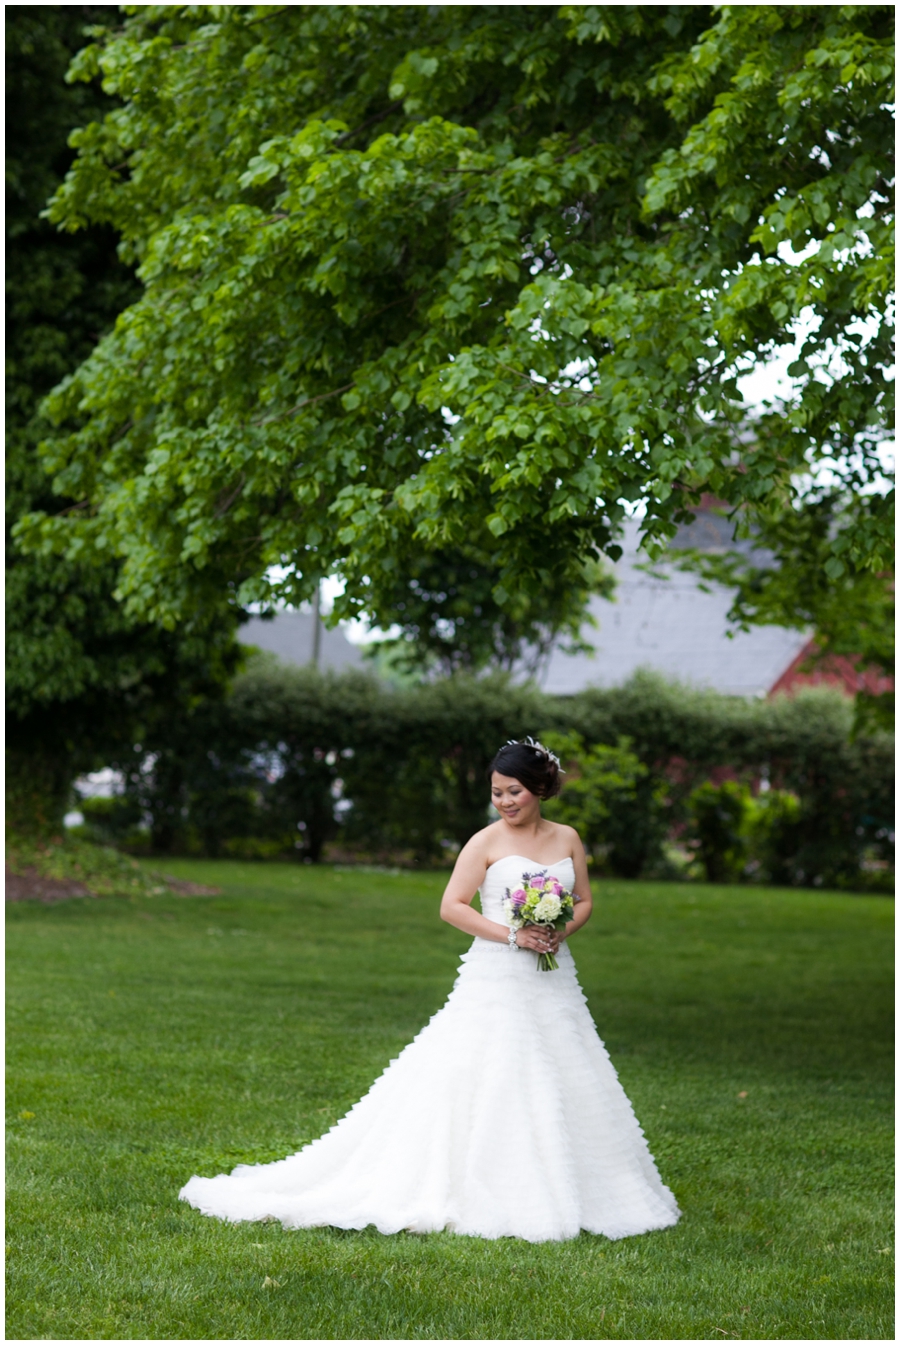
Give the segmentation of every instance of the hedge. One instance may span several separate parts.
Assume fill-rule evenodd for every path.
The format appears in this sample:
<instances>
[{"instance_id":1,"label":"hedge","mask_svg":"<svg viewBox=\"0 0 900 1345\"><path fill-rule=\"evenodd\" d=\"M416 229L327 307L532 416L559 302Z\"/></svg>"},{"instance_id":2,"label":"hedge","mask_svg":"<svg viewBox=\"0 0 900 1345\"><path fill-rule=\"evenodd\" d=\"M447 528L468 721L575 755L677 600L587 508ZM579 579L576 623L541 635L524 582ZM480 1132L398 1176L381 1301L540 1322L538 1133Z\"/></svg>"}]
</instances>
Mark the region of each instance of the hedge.
<instances>
[{"instance_id":1,"label":"hedge","mask_svg":"<svg viewBox=\"0 0 900 1345\"><path fill-rule=\"evenodd\" d=\"M138 744L128 760L113 763L125 772L125 794L112 802L85 802L90 828L99 838L137 845L141 836L155 852L287 854L316 862L330 843L355 854L432 864L454 850L487 820L486 770L493 754L509 737L562 734L569 745L570 808L580 790L584 807L590 778L609 779L610 748L627 777L609 809L595 799L592 808L607 813L597 862L625 876L663 872L671 861L672 843L702 851L697 835L698 786L730 779L742 784L749 799L768 789L797 805L780 811L780 829L765 838L767 879L798 884L863 886L885 881L883 868L893 860L893 740L884 734L852 739L852 706L837 693L817 688L791 698L752 702L674 684L644 673L619 688L552 698L503 676L450 678L410 689L390 688L367 672L322 673L259 657L236 681L229 699L171 725L164 739Z\"/></svg>"},{"instance_id":2,"label":"hedge","mask_svg":"<svg viewBox=\"0 0 900 1345\"><path fill-rule=\"evenodd\" d=\"M750 701L670 683L650 673L640 673L619 689L588 691L568 700L563 708L565 727L580 732L588 742L617 743L623 736L650 772L650 779L665 791L669 834L682 828L690 816L690 794L705 780L727 773L759 790L760 786L795 795L801 806L790 827L784 828L777 855L772 857L767 876L771 881L811 885L866 885L864 864L893 864L894 737L882 732L853 739L853 705L837 691L813 687L790 697ZM658 834L650 836L640 860L642 869L658 857Z\"/></svg>"}]
</instances>

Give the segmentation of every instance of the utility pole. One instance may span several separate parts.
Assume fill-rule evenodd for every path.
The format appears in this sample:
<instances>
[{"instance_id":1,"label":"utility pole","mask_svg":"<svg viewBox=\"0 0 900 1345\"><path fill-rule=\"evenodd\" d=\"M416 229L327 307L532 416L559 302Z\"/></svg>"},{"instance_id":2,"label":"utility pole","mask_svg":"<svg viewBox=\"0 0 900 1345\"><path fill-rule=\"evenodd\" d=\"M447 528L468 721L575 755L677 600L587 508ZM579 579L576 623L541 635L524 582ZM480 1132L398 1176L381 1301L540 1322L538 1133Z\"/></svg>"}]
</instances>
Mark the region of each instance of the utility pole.
<instances>
[{"instance_id":1,"label":"utility pole","mask_svg":"<svg viewBox=\"0 0 900 1345\"><path fill-rule=\"evenodd\" d=\"M313 624L312 663L314 667L318 669L320 663L321 641L320 603L321 589L321 584L317 582L313 602Z\"/></svg>"}]
</instances>

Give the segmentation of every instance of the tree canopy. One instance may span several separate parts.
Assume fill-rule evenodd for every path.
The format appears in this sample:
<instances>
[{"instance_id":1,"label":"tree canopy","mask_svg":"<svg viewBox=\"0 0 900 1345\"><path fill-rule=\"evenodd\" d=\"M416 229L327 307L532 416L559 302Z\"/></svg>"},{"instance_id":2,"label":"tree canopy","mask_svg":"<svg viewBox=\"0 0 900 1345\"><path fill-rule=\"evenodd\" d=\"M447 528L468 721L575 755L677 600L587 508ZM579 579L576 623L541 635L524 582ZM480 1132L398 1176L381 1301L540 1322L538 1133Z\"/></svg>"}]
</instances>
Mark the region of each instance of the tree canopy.
<instances>
[{"instance_id":1,"label":"tree canopy","mask_svg":"<svg viewBox=\"0 0 900 1345\"><path fill-rule=\"evenodd\" d=\"M52 428L39 414L38 403L62 377L86 358L120 311L141 293L131 271L117 259L115 231L96 225L69 237L39 218L49 196L61 182L73 156L66 142L72 128L104 113L110 102L95 86L64 83L68 63L84 42L84 25L117 19L110 6L8 6L5 14L7 71L6 216L7 269L6 490L7 532L6 611L7 788L11 819L18 825L56 823L75 773L103 763L107 753L126 750L155 714L163 719L219 687L236 657L229 625L190 620L175 634L128 616L111 595L117 581L118 558L85 551L75 558L23 554L11 541L9 531L24 511L72 506L78 501L55 498L38 458L37 443Z\"/></svg>"},{"instance_id":2,"label":"tree canopy","mask_svg":"<svg viewBox=\"0 0 900 1345\"><path fill-rule=\"evenodd\" d=\"M324 573L347 581L335 614L380 613L395 602L398 577L448 557L488 556L492 601L507 610L524 596L571 591L600 552L617 557L617 531L628 508L638 506L651 554L669 540L705 490L753 515L798 506L812 489L837 502L821 559L829 573L884 570L891 537L878 450L891 422L890 341L893 7L888 5L344 6L126 6L121 26L100 32L72 65L72 80L101 78L118 105L72 136L77 157L49 212L59 227L112 226L144 292L46 404L58 430L44 448L57 490L75 504L63 514L39 510L20 527L28 545L121 559L118 592L128 612L171 626L202 608L308 597ZM741 372L796 336L805 332L790 399L749 423L736 383Z\"/></svg>"}]
</instances>

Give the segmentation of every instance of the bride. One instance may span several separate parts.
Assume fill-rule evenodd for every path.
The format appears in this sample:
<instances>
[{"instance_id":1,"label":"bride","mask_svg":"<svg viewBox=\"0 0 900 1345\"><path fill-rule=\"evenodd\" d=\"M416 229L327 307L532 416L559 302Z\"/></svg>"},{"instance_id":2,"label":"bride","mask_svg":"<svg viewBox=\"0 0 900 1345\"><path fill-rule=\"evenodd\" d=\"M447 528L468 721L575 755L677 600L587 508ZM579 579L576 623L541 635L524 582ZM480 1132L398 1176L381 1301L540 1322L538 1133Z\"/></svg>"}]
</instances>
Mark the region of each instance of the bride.
<instances>
[{"instance_id":1,"label":"bride","mask_svg":"<svg viewBox=\"0 0 900 1345\"><path fill-rule=\"evenodd\" d=\"M447 1003L378 1078L365 1096L327 1134L286 1159L265 1165L243 1165L213 1178L191 1177L179 1196L205 1214L232 1221L276 1219L289 1229L325 1225L357 1230L373 1224L381 1233L447 1231L491 1238L514 1236L536 1242L576 1237L581 1229L615 1239L673 1225L680 1216L676 1201L660 1178L646 1141L590 1016L567 943L591 915L591 896L583 847L575 830L542 818L539 803L559 792L559 761L542 746L529 740L502 747L491 764L491 798L501 817L471 838L460 853L441 904L441 918L474 937ZM529 874L551 874L576 897L574 917L562 932L530 925L513 932L503 919L503 898ZM543 951L558 954L558 970L539 971L538 957ZM470 905L479 889L482 914Z\"/></svg>"}]
</instances>

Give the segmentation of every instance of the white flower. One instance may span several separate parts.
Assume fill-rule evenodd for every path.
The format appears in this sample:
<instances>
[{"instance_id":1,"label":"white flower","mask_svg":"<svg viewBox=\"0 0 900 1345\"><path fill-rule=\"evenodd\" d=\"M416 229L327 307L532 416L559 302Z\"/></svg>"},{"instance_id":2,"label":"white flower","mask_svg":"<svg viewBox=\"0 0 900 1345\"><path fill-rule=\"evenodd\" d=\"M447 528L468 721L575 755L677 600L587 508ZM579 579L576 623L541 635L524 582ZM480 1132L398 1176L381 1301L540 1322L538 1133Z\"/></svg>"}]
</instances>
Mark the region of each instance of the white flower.
<instances>
[{"instance_id":1,"label":"white flower","mask_svg":"<svg viewBox=\"0 0 900 1345\"><path fill-rule=\"evenodd\" d=\"M559 917L561 910L561 901L559 897L553 894L547 894L541 898L534 908L533 917L536 922L551 922Z\"/></svg>"},{"instance_id":2,"label":"white flower","mask_svg":"<svg viewBox=\"0 0 900 1345\"><path fill-rule=\"evenodd\" d=\"M523 922L519 913L519 909L509 898L505 898L502 903L503 912L508 926L516 929L521 928Z\"/></svg>"}]
</instances>

